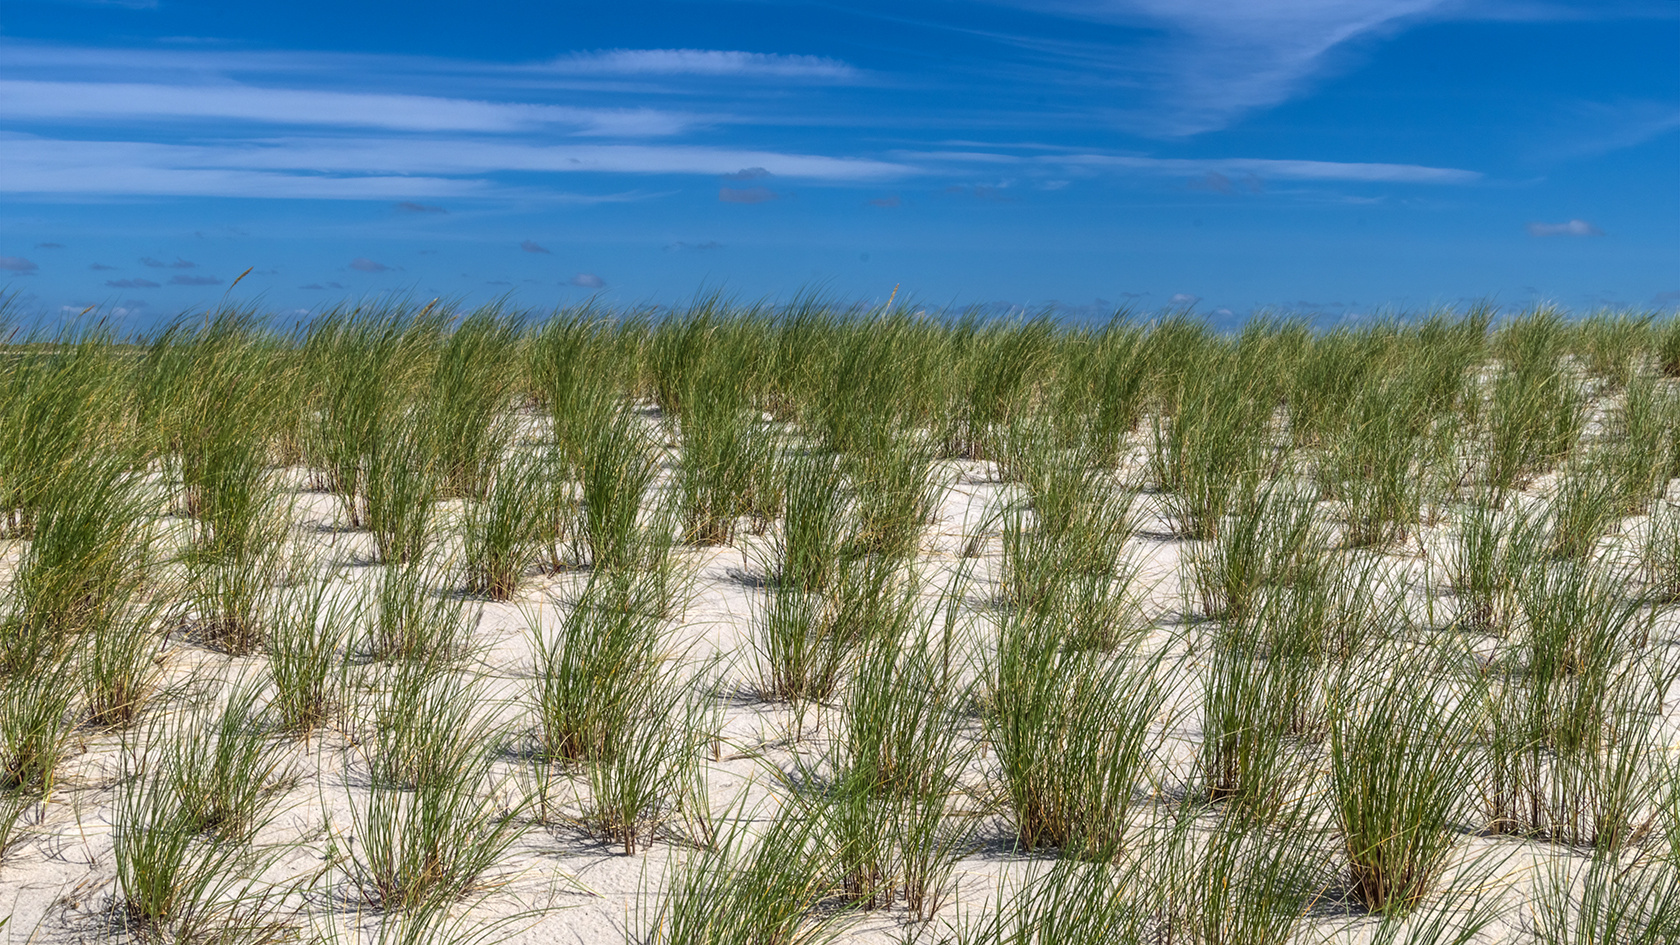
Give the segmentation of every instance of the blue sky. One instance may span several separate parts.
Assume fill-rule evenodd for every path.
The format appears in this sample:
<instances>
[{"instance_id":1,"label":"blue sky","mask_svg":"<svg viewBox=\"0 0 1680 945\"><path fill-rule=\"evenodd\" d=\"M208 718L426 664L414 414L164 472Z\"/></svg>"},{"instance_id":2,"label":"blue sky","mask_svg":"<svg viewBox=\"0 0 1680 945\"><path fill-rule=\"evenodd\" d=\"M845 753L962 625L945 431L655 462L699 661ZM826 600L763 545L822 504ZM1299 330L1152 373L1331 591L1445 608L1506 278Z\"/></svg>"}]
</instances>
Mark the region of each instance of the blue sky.
<instances>
[{"instance_id":1,"label":"blue sky","mask_svg":"<svg viewBox=\"0 0 1680 945\"><path fill-rule=\"evenodd\" d=\"M392 293L548 307L597 297L613 305L674 304L717 289L749 301L818 290L842 301L882 301L894 290L926 304L1056 304L1074 312L1194 305L1206 314L1280 309L1338 316L1476 301L1672 309L1680 300L1680 4L1670 0L898 0L894 2L352 3L237 4L188 0L8 0L0 6L0 282L26 312L54 315L94 306L141 326L217 302L247 268L233 295L283 314Z\"/></svg>"}]
</instances>

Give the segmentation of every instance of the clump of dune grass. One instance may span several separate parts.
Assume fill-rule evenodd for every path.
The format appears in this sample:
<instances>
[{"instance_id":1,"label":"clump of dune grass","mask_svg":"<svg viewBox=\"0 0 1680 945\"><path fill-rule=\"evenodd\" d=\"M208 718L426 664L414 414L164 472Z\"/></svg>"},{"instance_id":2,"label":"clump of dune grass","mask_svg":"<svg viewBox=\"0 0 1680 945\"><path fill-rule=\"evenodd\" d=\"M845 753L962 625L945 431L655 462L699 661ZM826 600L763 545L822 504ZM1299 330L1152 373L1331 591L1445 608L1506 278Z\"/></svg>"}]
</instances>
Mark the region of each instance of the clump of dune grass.
<instances>
[{"instance_id":1,"label":"clump of dune grass","mask_svg":"<svg viewBox=\"0 0 1680 945\"><path fill-rule=\"evenodd\" d=\"M1258 354L1240 349L1208 352L1214 362L1166 379L1172 385L1167 394L1170 411L1155 418L1150 463L1154 480L1179 531L1186 539L1214 538L1224 517L1241 494L1252 491L1275 460L1271 453L1274 412L1280 395L1279 382L1258 364Z\"/></svg>"},{"instance_id":2,"label":"clump of dune grass","mask_svg":"<svg viewBox=\"0 0 1680 945\"><path fill-rule=\"evenodd\" d=\"M1680 506L1666 499L1653 504L1639 547L1640 560L1649 598L1656 604L1669 604L1680 600Z\"/></svg>"},{"instance_id":3,"label":"clump of dune grass","mask_svg":"<svg viewBox=\"0 0 1680 945\"><path fill-rule=\"evenodd\" d=\"M803 779L814 787L800 799L825 826L822 842L834 851L840 877L840 897L859 908L869 910L893 905L901 896L913 920L928 920L950 895L950 876L968 832L951 814L960 774L972 751L961 738L970 690L950 677L937 624L914 613L915 586L911 583L884 605L860 616L857 633L861 640L842 697L839 738L820 769L808 771Z\"/></svg>"},{"instance_id":4,"label":"clump of dune grass","mask_svg":"<svg viewBox=\"0 0 1680 945\"><path fill-rule=\"evenodd\" d=\"M376 785L364 795L352 797L351 812L355 842L345 865L351 886L370 907L382 912L409 911L447 903L492 886L497 881L491 870L526 828L520 816L524 801L506 798L511 782L491 776L490 765L492 745L473 744L445 754L456 762L410 788Z\"/></svg>"},{"instance_id":5,"label":"clump of dune grass","mask_svg":"<svg viewBox=\"0 0 1680 945\"><path fill-rule=\"evenodd\" d=\"M441 483L426 430L411 418L393 418L376 428L365 461L362 521L373 535L378 560L390 564L406 565L423 557L431 546Z\"/></svg>"},{"instance_id":6,"label":"clump of dune grass","mask_svg":"<svg viewBox=\"0 0 1680 945\"><path fill-rule=\"evenodd\" d=\"M360 643L363 653L376 660L400 660L422 662L448 661L466 655L478 613L440 589L454 585L450 569L419 559L404 564L383 567L365 610Z\"/></svg>"},{"instance_id":7,"label":"clump of dune grass","mask_svg":"<svg viewBox=\"0 0 1680 945\"><path fill-rule=\"evenodd\" d=\"M1646 511L1665 491L1672 471L1672 450L1669 433L1680 405L1672 389L1659 379L1640 372L1628 381L1619 405L1613 410L1605 436L1598 449L1599 464L1613 483L1620 515L1636 515Z\"/></svg>"},{"instance_id":8,"label":"clump of dune grass","mask_svg":"<svg viewBox=\"0 0 1680 945\"><path fill-rule=\"evenodd\" d=\"M867 643L866 633L889 613L903 608L905 586L899 562L889 558L842 556L824 588L809 591L793 584L768 586L757 604L755 645L759 664L758 693L766 699L811 703L824 701L838 689L847 665L858 647Z\"/></svg>"},{"instance_id":9,"label":"clump of dune grass","mask_svg":"<svg viewBox=\"0 0 1680 945\"><path fill-rule=\"evenodd\" d=\"M1301 568L1308 546L1325 538L1315 526L1316 505L1312 496L1283 486L1256 490L1237 499L1232 510L1213 534L1187 554L1187 589L1193 588L1202 614L1229 621L1242 621L1260 603L1269 587L1289 580Z\"/></svg>"},{"instance_id":10,"label":"clump of dune grass","mask_svg":"<svg viewBox=\"0 0 1680 945\"><path fill-rule=\"evenodd\" d=\"M1623 496L1612 472L1602 467L1601 461L1579 460L1567 465L1558 477L1557 488L1547 510L1547 551L1552 557L1580 560L1593 554L1604 536L1616 525L1623 512Z\"/></svg>"},{"instance_id":11,"label":"clump of dune grass","mask_svg":"<svg viewBox=\"0 0 1680 945\"><path fill-rule=\"evenodd\" d=\"M536 561L545 542L546 516L554 510L557 468L550 456L523 450L505 457L487 473L484 499L470 502L462 522L466 578L469 591L497 601L508 601L518 592L527 571Z\"/></svg>"},{"instance_id":12,"label":"clump of dune grass","mask_svg":"<svg viewBox=\"0 0 1680 945\"><path fill-rule=\"evenodd\" d=\"M283 941L286 931L277 917L284 893L253 879L285 851L255 846L250 840L273 814L268 790L276 770L275 753L253 724L257 714L247 692L234 694L229 710L216 720L194 722L162 739L163 744L129 751L113 829L113 857L116 867L115 918L142 939L262 941Z\"/></svg>"},{"instance_id":13,"label":"clump of dune grass","mask_svg":"<svg viewBox=\"0 0 1680 945\"><path fill-rule=\"evenodd\" d=\"M734 810L712 846L676 854L657 887L646 887L639 897L636 921L627 938L639 945L815 945L836 940L851 909L821 907L835 890L835 862L819 841L820 825L792 804L771 815L769 826L760 834L749 830L746 811Z\"/></svg>"},{"instance_id":14,"label":"clump of dune grass","mask_svg":"<svg viewBox=\"0 0 1680 945\"><path fill-rule=\"evenodd\" d=\"M680 679L667 668L647 682L648 690L629 705L609 743L585 763L590 798L582 820L598 835L621 845L625 855L634 855L640 846L650 845L659 829L680 815L686 791L692 786L703 748L717 736L691 680ZM710 811L692 811L704 821ZM694 803L707 804L705 797L693 797Z\"/></svg>"},{"instance_id":15,"label":"clump of dune grass","mask_svg":"<svg viewBox=\"0 0 1680 945\"><path fill-rule=\"evenodd\" d=\"M537 677L531 697L538 717L536 739L540 756L547 761L573 765L611 758L629 735L632 722L653 696L661 659L660 642L663 614L646 599L654 592L646 578L619 572L597 571L550 635L533 616L529 629L537 662Z\"/></svg>"},{"instance_id":16,"label":"clump of dune grass","mask_svg":"<svg viewBox=\"0 0 1680 945\"><path fill-rule=\"evenodd\" d=\"M1209 827L1193 805L1175 811L1164 832L1157 834L1132 870L1144 874L1138 878L1141 896L1153 906L1155 933L1162 939L1259 945L1290 940L1306 925L1308 916L1333 885L1331 848L1325 830L1315 822L1316 806L1309 798L1297 797L1270 805L1264 819L1224 816Z\"/></svg>"},{"instance_id":17,"label":"clump of dune grass","mask_svg":"<svg viewBox=\"0 0 1680 945\"><path fill-rule=\"evenodd\" d=\"M1516 612L1514 593L1518 576L1543 555L1543 520L1535 514L1516 509L1502 509L1489 499L1478 499L1465 506L1457 517L1449 564L1450 578L1460 600L1460 623L1473 632L1501 635L1508 630Z\"/></svg>"},{"instance_id":18,"label":"clump of dune grass","mask_svg":"<svg viewBox=\"0 0 1680 945\"><path fill-rule=\"evenodd\" d=\"M344 709L347 698L349 661L343 651L349 643L349 627L358 622L363 601L339 583L337 573L330 572L310 586L292 589L277 602L273 625L265 641L268 675L274 692L269 706L281 729L302 735L325 725Z\"/></svg>"},{"instance_id":19,"label":"clump of dune grass","mask_svg":"<svg viewBox=\"0 0 1680 945\"><path fill-rule=\"evenodd\" d=\"M10 537L31 538L42 507L51 501L51 494L61 490L64 476L79 474L89 457L89 446L96 443L117 454L139 446L124 421L130 398L115 329L104 321L75 323L52 335L33 333L7 336L19 343L10 349L0 381L0 446L0 509L4 510L5 533Z\"/></svg>"},{"instance_id":20,"label":"clump of dune grass","mask_svg":"<svg viewBox=\"0 0 1680 945\"><path fill-rule=\"evenodd\" d=\"M512 316L494 305L474 311L459 321L436 348L426 386L420 423L425 427L440 496L482 498L489 489L502 454L513 432L512 393L518 382L516 353L519 327Z\"/></svg>"},{"instance_id":21,"label":"clump of dune grass","mask_svg":"<svg viewBox=\"0 0 1680 945\"><path fill-rule=\"evenodd\" d=\"M947 386L944 425L945 453L972 459L1000 459L997 437L1019 413L1029 408L1036 380L1048 362L1055 336L1054 327L1048 319L1039 317L1028 320L989 324L973 319L964 319L954 327L951 341L955 364Z\"/></svg>"},{"instance_id":22,"label":"clump of dune grass","mask_svg":"<svg viewBox=\"0 0 1680 945\"><path fill-rule=\"evenodd\" d=\"M1536 903L1535 940L1546 945L1584 945L1603 942L1655 944L1680 937L1680 871L1673 864L1656 860L1599 854L1592 857L1583 870L1572 870L1571 857L1552 857L1542 871Z\"/></svg>"},{"instance_id":23,"label":"clump of dune grass","mask_svg":"<svg viewBox=\"0 0 1680 945\"><path fill-rule=\"evenodd\" d=\"M853 530L847 541L847 553L854 555L877 555L904 561L916 553L933 508L936 486L932 478L934 451L913 429L884 426L871 430L859 452L845 455L842 461L853 490Z\"/></svg>"},{"instance_id":24,"label":"clump of dune grass","mask_svg":"<svg viewBox=\"0 0 1680 945\"><path fill-rule=\"evenodd\" d=\"M1325 477L1346 510L1347 525L1343 540L1353 546L1384 545L1404 539L1420 517L1426 477L1420 463L1427 455L1422 446L1430 427L1431 415L1424 385L1417 383L1402 363L1400 370L1379 372L1364 379L1343 416L1340 428L1332 436Z\"/></svg>"},{"instance_id":25,"label":"clump of dune grass","mask_svg":"<svg viewBox=\"0 0 1680 945\"><path fill-rule=\"evenodd\" d=\"M34 517L33 536L10 585L11 612L5 634L9 641L32 641L49 649L63 649L77 632L111 621L135 604L153 569L155 535L148 521L144 495L126 456L93 454L85 457L86 466L72 473L67 470L42 489Z\"/></svg>"},{"instance_id":26,"label":"clump of dune grass","mask_svg":"<svg viewBox=\"0 0 1680 945\"><path fill-rule=\"evenodd\" d=\"M773 539L772 581L779 587L809 593L821 592L829 587L839 566L846 535L850 528L842 471L835 457L827 454L810 453L793 456L785 466L784 481L785 508L782 528Z\"/></svg>"},{"instance_id":27,"label":"clump of dune grass","mask_svg":"<svg viewBox=\"0 0 1680 945\"><path fill-rule=\"evenodd\" d=\"M309 423L304 434L306 462L319 472L323 485L339 499L347 526L364 527L370 495L370 459L383 438L389 459L389 429L411 411L414 389L427 374L435 340L442 331L443 313L435 300L417 312L407 312L399 305L334 310L311 322L301 344L300 368L313 382L304 394Z\"/></svg>"},{"instance_id":28,"label":"clump of dune grass","mask_svg":"<svg viewBox=\"0 0 1680 945\"><path fill-rule=\"evenodd\" d=\"M157 691L162 675L158 657L164 642L153 626L158 616L156 607L136 607L121 613L109 615L83 633L75 666L89 724L103 727L121 727L134 721Z\"/></svg>"},{"instance_id":29,"label":"clump of dune grass","mask_svg":"<svg viewBox=\"0 0 1680 945\"><path fill-rule=\"evenodd\" d=\"M1574 323L1569 345L1583 361L1588 375L1602 380L1612 390L1626 388L1642 370L1652 346L1654 316L1650 314L1614 313L1601 311L1590 315Z\"/></svg>"},{"instance_id":30,"label":"clump of dune grass","mask_svg":"<svg viewBox=\"0 0 1680 945\"><path fill-rule=\"evenodd\" d=\"M1517 319L1501 328L1495 346L1500 365L1491 387L1485 422L1485 484L1501 493L1526 483L1530 478L1550 470L1574 449L1585 417L1583 395L1563 361L1564 324L1559 312L1544 308Z\"/></svg>"},{"instance_id":31,"label":"clump of dune grass","mask_svg":"<svg viewBox=\"0 0 1680 945\"><path fill-rule=\"evenodd\" d=\"M988 659L986 738L998 754L1001 795L1022 848L1056 847L1066 856L1099 859L1114 857L1125 845L1128 818L1145 787L1156 746L1151 728L1164 700L1149 662L1134 663L1125 653L1117 657L1065 647L1058 623L1020 611L1005 618L995 651Z\"/></svg>"},{"instance_id":32,"label":"clump of dune grass","mask_svg":"<svg viewBox=\"0 0 1680 945\"><path fill-rule=\"evenodd\" d=\"M1283 654L1265 652L1258 644L1257 634L1251 631L1226 634L1213 644L1202 684L1202 736L1199 765L1201 780L1210 799L1229 802L1245 810L1270 807L1288 785L1285 737L1289 730L1295 694L1290 691L1293 675L1283 670Z\"/></svg>"},{"instance_id":33,"label":"clump of dune grass","mask_svg":"<svg viewBox=\"0 0 1680 945\"><path fill-rule=\"evenodd\" d=\"M1020 458L1029 501L1006 510L1003 515L1004 601L1010 606L1058 614L1068 625L1068 637L1078 646L1100 649L1113 648L1134 626L1132 583L1138 568L1126 551L1134 526L1135 492L1119 483L1110 471L1085 455L1065 453L1040 437Z\"/></svg>"},{"instance_id":34,"label":"clump of dune grass","mask_svg":"<svg viewBox=\"0 0 1680 945\"><path fill-rule=\"evenodd\" d=\"M1650 619L1638 600L1623 599L1613 578L1578 565L1563 564L1536 572L1519 589L1525 619L1512 646L1484 672L1480 694L1487 707L1487 760L1483 802L1491 829L1610 849L1620 847L1641 831L1640 807L1660 772L1650 764L1654 694L1666 688L1667 673L1640 655Z\"/></svg>"},{"instance_id":35,"label":"clump of dune grass","mask_svg":"<svg viewBox=\"0 0 1680 945\"><path fill-rule=\"evenodd\" d=\"M588 565L598 570L619 570L639 566L649 540L654 539L643 529L642 510L657 475L659 458L650 435L635 411L622 407L609 414L600 425L588 431L579 448L583 522L580 532Z\"/></svg>"},{"instance_id":36,"label":"clump of dune grass","mask_svg":"<svg viewBox=\"0 0 1680 945\"><path fill-rule=\"evenodd\" d=\"M386 788L415 790L455 777L470 758L494 741L492 733L475 719L472 706L480 694L469 679L443 664L411 661L389 666L374 682L373 728L368 764L375 784Z\"/></svg>"},{"instance_id":37,"label":"clump of dune grass","mask_svg":"<svg viewBox=\"0 0 1680 945\"><path fill-rule=\"evenodd\" d=\"M704 355L688 370L680 402L681 453L678 467L679 485L682 494L684 534L688 541L703 545L726 544L733 540L737 520L748 513L754 482L753 453L771 444L753 431L763 423L750 408L749 391L733 350Z\"/></svg>"},{"instance_id":38,"label":"clump of dune grass","mask_svg":"<svg viewBox=\"0 0 1680 945\"><path fill-rule=\"evenodd\" d=\"M1105 945L1142 945L1153 940L1154 917L1121 865L1059 858L1046 865L1040 864L1033 875L1018 884L1000 883L995 902L983 919L962 926L953 940L964 945L1053 945L1065 942L1090 942Z\"/></svg>"},{"instance_id":39,"label":"clump of dune grass","mask_svg":"<svg viewBox=\"0 0 1680 945\"><path fill-rule=\"evenodd\" d=\"M33 673L6 677L0 696L0 795L45 794L52 787L58 767L65 755L71 730L70 709L74 690L57 679L59 667L39 665Z\"/></svg>"},{"instance_id":40,"label":"clump of dune grass","mask_svg":"<svg viewBox=\"0 0 1680 945\"><path fill-rule=\"evenodd\" d=\"M266 707L254 682L234 682L214 717L203 711L190 716L175 732L155 733L168 746L156 776L164 779L175 798L178 828L212 836L223 842L248 839L268 818L279 799L278 792L292 777L284 762L284 746L263 723Z\"/></svg>"},{"instance_id":41,"label":"clump of dune grass","mask_svg":"<svg viewBox=\"0 0 1680 945\"><path fill-rule=\"evenodd\" d=\"M1442 702L1421 660L1415 657L1404 660L1395 671L1355 673L1348 681L1330 730L1331 804L1343 848L1353 898L1372 911L1395 915L1406 913L1435 887L1459 838L1456 822L1463 788L1476 771L1468 724L1475 702L1452 693Z\"/></svg>"}]
</instances>

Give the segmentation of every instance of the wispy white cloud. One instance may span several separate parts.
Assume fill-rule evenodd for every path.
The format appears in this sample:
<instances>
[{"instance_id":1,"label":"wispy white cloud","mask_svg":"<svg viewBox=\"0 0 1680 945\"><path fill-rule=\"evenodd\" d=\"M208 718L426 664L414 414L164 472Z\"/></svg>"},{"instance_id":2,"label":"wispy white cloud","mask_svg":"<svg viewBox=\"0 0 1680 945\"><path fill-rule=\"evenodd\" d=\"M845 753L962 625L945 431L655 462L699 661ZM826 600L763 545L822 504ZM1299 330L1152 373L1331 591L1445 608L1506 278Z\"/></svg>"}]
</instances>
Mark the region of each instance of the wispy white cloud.
<instances>
[{"instance_id":1,"label":"wispy white cloud","mask_svg":"<svg viewBox=\"0 0 1680 945\"><path fill-rule=\"evenodd\" d=\"M648 76L766 77L784 79L850 80L858 77L859 71L843 61L826 57L699 49L616 49L575 54L555 59L547 67L556 72L587 75Z\"/></svg>"},{"instance_id":2,"label":"wispy white cloud","mask_svg":"<svg viewBox=\"0 0 1680 945\"><path fill-rule=\"evenodd\" d=\"M1125 123L1143 131L1168 136L1187 136L1223 127L1241 114L1285 101L1325 67L1328 54L1351 41L1394 30L1411 21L1462 10L1466 4L1452 0L1047 0L996 0L1040 11L1160 32L1139 48L1112 49L1110 70L1134 75L1155 86L1162 101L1122 116Z\"/></svg>"},{"instance_id":3,"label":"wispy white cloud","mask_svg":"<svg viewBox=\"0 0 1680 945\"><path fill-rule=\"evenodd\" d=\"M274 88L232 84L178 85L119 82L82 82L0 79L0 117L14 120L151 122L159 119L232 121L286 125L360 127L423 132L515 132L557 126L585 135L628 137L666 136L680 133L699 121L697 117L649 108L605 109L471 100L430 96Z\"/></svg>"},{"instance_id":4,"label":"wispy white cloud","mask_svg":"<svg viewBox=\"0 0 1680 945\"><path fill-rule=\"evenodd\" d=\"M1543 156L1564 159L1592 157L1639 145L1680 129L1680 103L1645 100L1629 100L1617 102L1595 102L1581 103L1559 110L1555 117L1558 127L1551 134L1549 143L1539 149Z\"/></svg>"}]
</instances>

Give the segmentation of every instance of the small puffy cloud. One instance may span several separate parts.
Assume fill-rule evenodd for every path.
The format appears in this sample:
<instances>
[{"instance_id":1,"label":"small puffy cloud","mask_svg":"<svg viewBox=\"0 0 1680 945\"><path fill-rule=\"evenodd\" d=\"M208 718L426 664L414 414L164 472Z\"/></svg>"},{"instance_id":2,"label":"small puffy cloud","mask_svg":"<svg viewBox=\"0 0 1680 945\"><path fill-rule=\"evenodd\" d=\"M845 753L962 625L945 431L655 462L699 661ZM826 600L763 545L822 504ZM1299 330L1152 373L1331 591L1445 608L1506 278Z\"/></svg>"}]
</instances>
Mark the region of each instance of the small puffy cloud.
<instances>
[{"instance_id":1,"label":"small puffy cloud","mask_svg":"<svg viewBox=\"0 0 1680 945\"><path fill-rule=\"evenodd\" d=\"M406 213L430 213L447 214L447 210L441 206L429 205L411 201L400 201L393 206L396 211Z\"/></svg>"},{"instance_id":2,"label":"small puffy cloud","mask_svg":"<svg viewBox=\"0 0 1680 945\"><path fill-rule=\"evenodd\" d=\"M65 245L57 242L43 242L35 244L34 248L41 249L61 249L65 248Z\"/></svg>"},{"instance_id":3,"label":"small puffy cloud","mask_svg":"<svg viewBox=\"0 0 1680 945\"><path fill-rule=\"evenodd\" d=\"M135 278L137 279L108 280L105 284L110 287L128 289L144 289L157 288L161 284L149 280Z\"/></svg>"},{"instance_id":4,"label":"small puffy cloud","mask_svg":"<svg viewBox=\"0 0 1680 945\"><path fill-rule=\"evenodd\" d=\"M520 247L524 252L540 254L551 254L551 251L532 240L525 240L521 242Z\"/></svg>"},{"instance_id":5,"label":"small puffy cloud","mask_svg":"<svg viewBox=\"0 0 1680 945\"><path fill-rule=\"evenodd\" d=\"M876 198L867 201L871 205L883 208L896 208L902 205L902 200L898 194L893 194L884 197Z\"/></svg>"},{"instance_id":6,"label":"small puffy cloud","mask_svg":"<svg viewBox=\"0 0 1680 945\"><path fill-rule=\"evenodd\" d=\"M97 262L90 264L89 269L96 271L114 271L117 267L111 266Z\"/></svg>"},{"instance_id":7,"label":"small puffy cloud","mask_svg":"<svg viewBox=\"0 0 1680 945\"><path fill-rule=\"evenodd\" d=\"M1175 306L1188 306L1193 305L1200 300L1200 297L1192 294L1181 293L1177 293L1168 298L1168 304Z\"/></svg>"},{"instance_id":8,"label":"small puffy cloud","mask_svg":"<svg viewBox=\"0 0 1680 945\"><path fill-rule=\"evenodd\" d=\"M364 257L357 257L348 264L351 269L361 272L373 273L389 271L391 267Z\"/></svg>"},{"instance_id":9,"label":"small puffy cloud","mask_svg":"<svg viewBox=\"0 0 1680 945\"><path fill-rule=\"evenodd\" d=\"M220 285L223 281L218 278L207 276L198 276L176 275L169 280L169 284L184 286L197 286Z\"/></svg>"},{"instance_id":10,"label":"small puffy cloud","mask_svg":"<svg viewBox=\"0 0 1680 945\"><path fill-rule=\"evenodd\" d=\"M1203 176L1192 180L1188 183L1191 189L1227 194L1234 192L1234 185L1228 176L1217 171L1210 170Z\"/></svg>"},{"instance_id":11,"label":"small puffy cloud","mask_svg":"<svg viewBox=\"0 0 1680 945\"><path fill-rule=\"evenodd\" d=\"M744 188L735 188L724 186L719 189L718 200L727 203L754 204L777 200L780 196L762 185Z\"/></svg>"},{"instance_id":12,"label":"small puffy cloud","mask_svg":"<svg viewBox=\"0 0 1680 945\"><path fill-rule=\"evenodd\" d=\"M1526 231L1533 237L1570 236L1580 237L1593 236L1601 236L1605 233L1596 226L1584 220L1574 219L1564 223L1553 223L1531 222L1526 225Z\"/></svg>"},{"instance_id":13,"label":"small puffy cloud","mask_svg":"<svg viewBox=\"0 0 1680 945\"><path fill-rule=\"evenodd\" d=\"M166 262L150 257L143 257L138 260L143 265L150 268L162 268L187 269L196 268L197 264L179 257L174 262Z\"/></svg>"},{"instance_id":14,"label":"small puffy cloud","mask_svg":"<svg viewBox=\"0 0 1680 945\"><path fill-rule=\"evenodd\" d=\"M4 271L21 274L32 274L38 271L39 265L25 258L9 256L0 256L0 271Z\"/></svg>"},{"instance_id":15,"label":"small puffy cloud","mask_svg":"<svg viewBox=\"0 0 1680 945\"><path fill-rule=\"evenodd\" d=\"M967 196L977 199L987 201L1007 202L1014 199L1004 191L1010 184L1006 181L995 185L977 184L972 187L958 184L947 186L944 193L954 196Z\"/></svg>"},{"instance_id":16,"label":"small puffy cloud","mask_svg":"<svg viewBox=\"0 0 1680 945\"><path fill-rule=\"evenodd\" d=\"M762 167L755 166L742 169L732 173L721 175L721 180L740 181L756 180L771 177L771 172Z\"/></svg>"},{"instance_id":17,"label":"small puffy cloud","mask_svg":"<svg viewBox=\"0 0 1680 945\"><path fill-rule=\"evenodd\" d=\"M606 287L605 281L597 275L590 273L579 273L570 280L569 284L576 287L595 289L601 289Z\"/></svg>"},{"instance_id":18,"label":"small puffy cloud","mask_svg":"<svg viewBox=\"0 0 1680 945\"><path fill-rule=\"evenodd\" d=\"M1253 173L1244 174L1237 180L1216 170L1209 170L1204 175L1192 179L1188 185L1191 189L1223 194L1234 194L1240 189L1252 193L1261 193L1264 188L1263 181Z\"/></svg>"}]
</instances>

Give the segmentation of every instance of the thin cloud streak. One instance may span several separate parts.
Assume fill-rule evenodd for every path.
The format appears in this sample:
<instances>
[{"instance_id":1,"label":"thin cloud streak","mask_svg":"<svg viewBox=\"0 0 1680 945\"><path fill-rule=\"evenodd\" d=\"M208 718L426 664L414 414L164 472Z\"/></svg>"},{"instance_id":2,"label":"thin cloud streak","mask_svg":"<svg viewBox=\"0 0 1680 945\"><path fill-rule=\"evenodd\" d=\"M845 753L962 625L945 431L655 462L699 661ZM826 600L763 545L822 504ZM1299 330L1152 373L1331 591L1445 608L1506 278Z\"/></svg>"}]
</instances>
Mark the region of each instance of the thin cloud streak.
<instances>
[{"instance_id":1,"label":"thin cloud streak","mask_svg":"<svg viewBox=\"0 0 1680 945\"><path fill-rule=\"evenodd\" d=\"M786 79L852 80L859 76L858 70L843 61L819 56L774 54L721 50L689 49L615 49L573 55L551 60L546 68L559 73L587 75L636 76L769 77Z\"/></svg>"},{"instance_id":2,"label":"thin cloud streak","mask_svg":"<svg viewBox=\"0 0 1680 945\"><path fill-rule=\"evenodd\" d=\"M517 132L561 125L586 136L651 137L679 134L695 124L698 117L653 109L594 109L547 105L483 101L425 96L269 88L240 85L191 86L135 83L66 82L0 79L0 117L16 120L61 121L94 119L127 122L162 119L221 120L288 125L382 128L399 131L440 132Z\"/></svg>"},{"instance_id":3,"label":"thin cloud streak","mask_svg":"<svg viewBox=\"0 0 1680 945\"><path fill-rule=\"evenodd\" d=\"M1072 155L1055 159L1055 163L1087 167L1103 167L1152 173L1205 175L1211 171L1228 175L1251 175L1260 179L1270 178L1309 181L1318 181L1457 185L1474 183L1482 179L1482 173L1468 170L1404 164L1263 159L1219 159L1209 160L1142 158L1099 155Z\"/></svg>"},{"instance_id":4,"label":"thin cloud streak","mask_svg":"<svg viewBox=\"0 0 1680 945\"><path fill-rule=\"evenodd\" d=\"M904 161L997 165L1039 166L1196 177L1205 179L1211 172L1231 179L1251 175L1257 179L1270 178L1309 181L1371 182L1421 184L1472 184L1484 178L1480 172L1456 168L1376 162L1336 162L1309 160L1241 158L1188 159L1085 153L1023 157L1004 153L978 152L900 151L893 155Z\"/></svg>"},{"instance_id":5,"label":"thin cloud streak","mask_svg":"<svg viewBox=\"0 0 1680 945\"><path fill-rule=\"evenodd\" d=\"M892 179L917 173L914 167L896 162L702 147L614 145L552 147L478 140L282 139L217 146L115 141L78 141L0 134L0 191L13 193L395 200L421 198L488 196L498 192L492 182L461 176L513 172L719 175L747 166L773 167L777 176L842 182ZM551 198L582 202L618 202L632 197L549 194Z\"/></svg>"}]
</instances>

